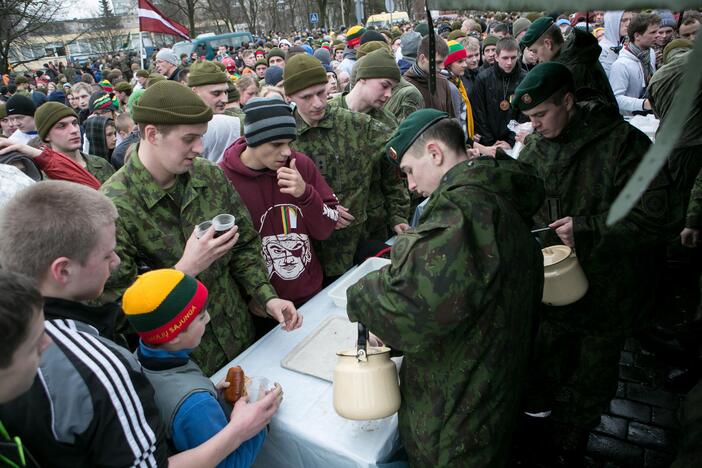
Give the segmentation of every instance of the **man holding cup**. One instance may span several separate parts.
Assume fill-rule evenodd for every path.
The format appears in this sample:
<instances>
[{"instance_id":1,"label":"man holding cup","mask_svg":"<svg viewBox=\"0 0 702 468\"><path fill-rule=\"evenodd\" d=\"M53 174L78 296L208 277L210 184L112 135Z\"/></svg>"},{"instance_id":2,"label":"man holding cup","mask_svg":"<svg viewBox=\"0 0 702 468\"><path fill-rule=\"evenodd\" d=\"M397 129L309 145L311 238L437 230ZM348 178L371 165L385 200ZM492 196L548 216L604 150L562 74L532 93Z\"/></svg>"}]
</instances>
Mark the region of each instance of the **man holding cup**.
<instances>
[{"instance_id":1,"label":"man holding cup","mask_svg":"<svg viewBox=\"0 0 702 468\"><path fill-rule=\"evenodd\" d=\"M151 269L172 267L199 279L211 293L208 308L211 318L204 335L202 345L191 354L206 374L210 375L226 364L254 341L254 329L243 292L252 299L252 309L283 324L286 331L300 327L302 319L291 302L279 299L267 278L267 271L260 254L261 244L246 208L219 168L198 157L202 150L202 139L213 111L192 91L175 82L163 81L150 86L134 109L132 117L139 126L140 142L121 171L113 177L101 189L116 205L120 216L117 222L117 251L122 260L120 267L112 276L105 290L104 301L117 300L136 277L138 266L145 265ZM232 229L216 238L214 226L198 239L194 226L224 213L234 215L237 223Z\"/></svg>"}]
</instances>

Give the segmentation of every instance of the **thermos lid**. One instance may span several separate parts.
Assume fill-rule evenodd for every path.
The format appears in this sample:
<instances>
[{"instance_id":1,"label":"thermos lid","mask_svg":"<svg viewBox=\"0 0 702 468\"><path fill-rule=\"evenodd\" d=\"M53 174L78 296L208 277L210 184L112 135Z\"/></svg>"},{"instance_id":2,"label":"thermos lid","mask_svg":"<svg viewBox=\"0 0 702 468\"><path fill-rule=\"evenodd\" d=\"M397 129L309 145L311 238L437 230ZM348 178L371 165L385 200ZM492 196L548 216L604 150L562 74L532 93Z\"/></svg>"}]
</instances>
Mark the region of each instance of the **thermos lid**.
<instances>
[{"instance_id":1,"label":"thermos lid","mask_svg":"<svg viewBox=\"0 0 702 468\"><path fill-rule=\"evenodd\" d=\"M554 246L550 246L542 249L544 260L544 267L552 266L566 259L570 256L572 252L571 248L565 245L556 245Z\"/></svg>"}]
</instances>

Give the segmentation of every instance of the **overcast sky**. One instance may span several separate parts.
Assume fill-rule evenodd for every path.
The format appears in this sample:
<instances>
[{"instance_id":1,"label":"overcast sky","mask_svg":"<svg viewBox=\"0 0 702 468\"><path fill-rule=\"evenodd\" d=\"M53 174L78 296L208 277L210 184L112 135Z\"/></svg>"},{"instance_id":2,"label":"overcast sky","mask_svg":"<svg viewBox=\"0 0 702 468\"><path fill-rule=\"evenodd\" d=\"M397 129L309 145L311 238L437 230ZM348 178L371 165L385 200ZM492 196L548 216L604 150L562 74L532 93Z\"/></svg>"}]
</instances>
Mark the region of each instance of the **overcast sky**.
<instances>
[{"instance_id":1,"label":"overcast sky","mask_svg":"<svg viewBox=\"0 0 702 468\"><path fill-rule=\"evenodd\" d=\"M65 9L65 16L67 19L76 18L82 18L95 16L95 15L99 10L99 0L72 0L68 5Z\"/></svg>"}]
</instances>

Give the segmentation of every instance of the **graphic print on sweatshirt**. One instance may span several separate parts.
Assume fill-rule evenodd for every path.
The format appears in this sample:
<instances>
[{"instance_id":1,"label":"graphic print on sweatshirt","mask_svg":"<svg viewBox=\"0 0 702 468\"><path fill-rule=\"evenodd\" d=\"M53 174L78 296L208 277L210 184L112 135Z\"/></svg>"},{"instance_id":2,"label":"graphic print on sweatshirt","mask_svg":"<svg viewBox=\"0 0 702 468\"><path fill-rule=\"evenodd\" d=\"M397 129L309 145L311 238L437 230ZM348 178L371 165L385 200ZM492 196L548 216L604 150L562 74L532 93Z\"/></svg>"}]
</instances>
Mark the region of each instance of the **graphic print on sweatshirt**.
<instances>
[{"instance_id":1,"label":"graphic print on sweatshirt","mask_svg":"<svg viewBox=\"0 0 702 468\"><path fill-rule=\"evenodd\" d=\"M283 233L266 236L262 236L262 251L267 266L269 279L275 274L283 280L295 280L302 274L312 258L312 248L308 235L303 233L291 232L297 229L298 216L303 216L297 206L289 204L282 204L271 207L262 215L259 233L261 232L268 216L280 216Z\"/></svg>"}]
</instances>

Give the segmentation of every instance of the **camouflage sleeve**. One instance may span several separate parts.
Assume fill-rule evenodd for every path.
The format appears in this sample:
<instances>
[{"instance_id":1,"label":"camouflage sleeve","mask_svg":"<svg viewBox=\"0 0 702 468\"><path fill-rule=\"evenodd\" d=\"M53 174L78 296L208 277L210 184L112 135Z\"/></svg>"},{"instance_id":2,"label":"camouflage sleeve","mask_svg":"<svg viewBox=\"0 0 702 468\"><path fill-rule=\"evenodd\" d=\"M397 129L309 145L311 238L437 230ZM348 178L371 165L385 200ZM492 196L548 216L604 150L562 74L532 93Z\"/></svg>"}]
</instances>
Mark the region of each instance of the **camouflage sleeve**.
<instances>
[{"instance_id":1,"label":"camouflage sleeve","mask_svg":"<svg viewBox=\"0 0 702 468\"><path fill-rule=\"evenodd\" d=\"M689 228L698 229L702 229L702 168L696 178L692 189L688 207L687 210L686 222L685 226Z\"/></svg>"},{"instance_id":2,"label":"camouflage sleeve","mask_svg":"<svg viewBox=\"0 0 702 468\"><path fill-rule=\"evenodd\" d=\"M371 144L371 148L377 148L381 175L381 189L384 198L388 216L388 221L391 228L398 224L407 223L410 209L410 201L409 192L405 184L404 180L400 177L398 169L389 162L385 153L385 145L393 132L386 126L374 120L370 120L368 140Z\"/></svg>"},{"instance_id":3,"label":"camouflage sleeve","mask_svg":"<svg viewBox=\"0 0 702 468\"><path fill-rule=\"evenodd\" d=\"M223 180L221 185L224 189L232 207L232 213L236 213L236 223L238 227L239 239L232 249L230 269L238 284L242 286L246 293L261 305L265 305L270 299L279 297L268 279L267 270L263 259L261 242L258 233L255 229L248 210L239 196L227 180ZM222 173L222 179L226 177Z\"/></svg>"},{"instance_id":4,"label":"camouflage sleeve","mask_svg":"<svg viewBox=\"0 0 702 468\"><path fill-rule=\"evenodd\" d=\"M441 205L441 220L429 219L415 230L399 236L392 249L391 265L366 276L347 291L349 320L362 322L392 348L410 353L426 347L428 343L437 342L443 336L452 332L455 324L476 319L476 311L485 310L485 304L493 298L500 287L496 278L500 265L500 254L495 239L492 207L476 196L470 210L473 215L471 220L466 219L460 209L449 200L437 200ZM426 210L438 211L431 206L431 201Z\"/></svg>"},{"instance_id":5,"label":"camouflage sleeve","mask_svg":"<svg viewBox=\"0 0 702 468\"><path fill-rule=\"evenodd\" d=\"M673 185L665 167L654 180L628 215L622 220L611 226L607 226L606 221L609 211L589 216L577 216L573 218L573 230L576 250L581 245L585 244L589 250L594 249L636 251L658 244L675 231L675 221L680 219L675 212L674 198L672 193ZM631 128L626 143L619 148L617 167L614 176L614 196L618 195L630 178L650 145L650 140L638 130Z\"/></svg>"},{"instance_id":6,"label":"camouflage sleeve","mask_svg":"<svg viewBox=\"0 0 702 468\"><path fill-rule=\"evenodd\" d=\"M424 100L420 92L413 87L411 90L405 93L402 100L396 116L399 122L401 122L411 114L417 110L424 108Z\"/></svg>"}]
</instances>

